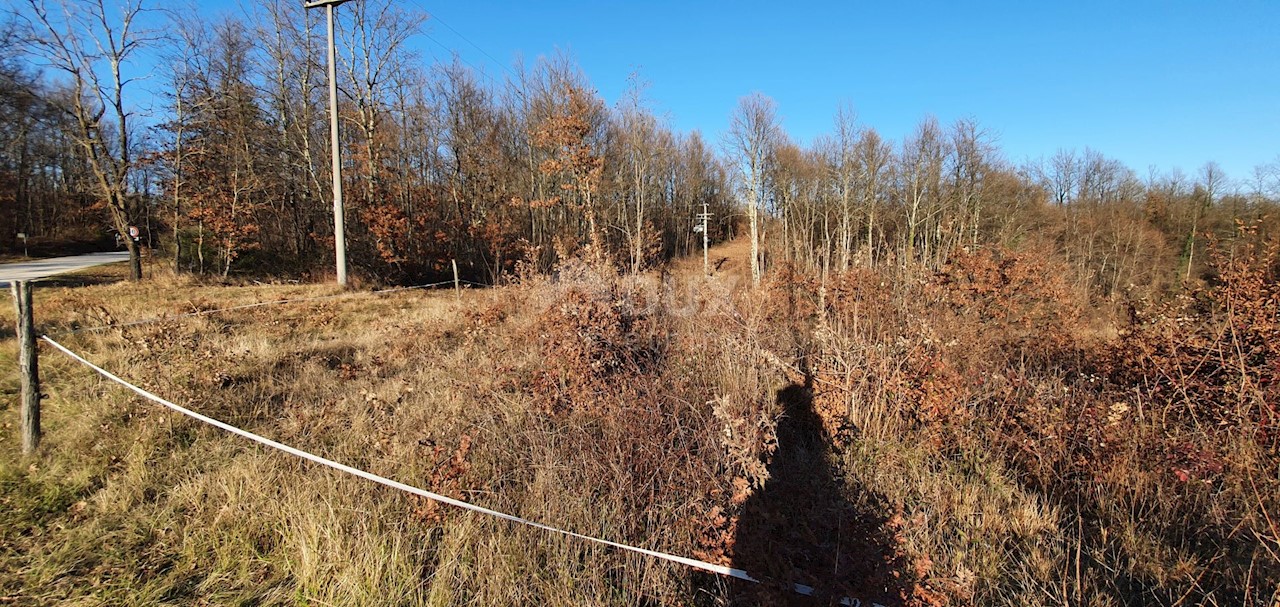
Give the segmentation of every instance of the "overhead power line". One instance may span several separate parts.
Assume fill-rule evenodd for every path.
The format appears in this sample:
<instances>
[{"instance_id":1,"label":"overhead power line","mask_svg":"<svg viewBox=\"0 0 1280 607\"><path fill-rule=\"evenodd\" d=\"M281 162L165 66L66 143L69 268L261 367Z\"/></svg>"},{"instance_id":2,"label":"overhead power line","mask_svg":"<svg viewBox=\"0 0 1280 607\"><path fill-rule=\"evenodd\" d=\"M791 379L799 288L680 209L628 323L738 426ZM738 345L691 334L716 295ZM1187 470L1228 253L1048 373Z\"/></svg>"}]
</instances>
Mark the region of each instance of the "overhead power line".
<instances>
[{"instance_id":1,"label":"overhead power line","mask_svg":"<svg viewBox=\"0 0 1280 607\"><path fill-rule=\"evenodd\" d=\"M436 14L427 11L428 16L434 19L453 33L479 51L492 61L499 67L513 77L518 77L506 64L496 58L482 47L472 41L456 29L451 26Z\"/></svg>"},{"instance_id":2,"label":"overhead power line","mask_svg":"<svg viewBox=\"0 0 1280 607\"><path fill-rule=\"evenodd\" d=\"M510 76L511 90L522 98L527 98L520 84L520 76L504 63L444 20L435 12L429 9L419 0L407 0L428 16L429 20L437 22L482 54L501 70ZM438 39L426 31L420 33L426 38L448 52L496 86L500 83L484 70L469 60L456 50Z\"/></svg>"}]
</instances>

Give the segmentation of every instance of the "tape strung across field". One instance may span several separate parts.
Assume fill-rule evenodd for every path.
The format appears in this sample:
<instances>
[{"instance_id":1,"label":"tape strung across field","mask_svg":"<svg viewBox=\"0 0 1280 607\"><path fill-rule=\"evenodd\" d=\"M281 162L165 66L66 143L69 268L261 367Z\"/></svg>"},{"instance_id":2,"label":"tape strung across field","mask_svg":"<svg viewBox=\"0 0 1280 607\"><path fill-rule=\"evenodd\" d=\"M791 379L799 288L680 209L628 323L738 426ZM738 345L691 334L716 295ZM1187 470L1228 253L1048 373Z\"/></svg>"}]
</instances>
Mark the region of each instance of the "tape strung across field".
<instances>
[{"instance_id":1,"label":"tape strung across field","mask_svg":"<svg viewBox=\"0 0 1280 607\"><path fill-rule=\"evenodd\" d=\"M283 444L182 407L123 379L96 365L47 336L42 334L41 339L74 360L88 367L107 379L120 385L147 399L177 412L241 437L315 463L401 491L507 521L680 564L693 568L755 583L761 582L743 570L603 539L565 530L497 511L415 487L365 471ZM793 585L795 592L804 595L812 595L815 590L811 587L797 583ZM845 597L840 604L852 607L860 607L864 605L860 600ZM872 602L870 607L885 607Z\"/></svg>"}]
</instances>

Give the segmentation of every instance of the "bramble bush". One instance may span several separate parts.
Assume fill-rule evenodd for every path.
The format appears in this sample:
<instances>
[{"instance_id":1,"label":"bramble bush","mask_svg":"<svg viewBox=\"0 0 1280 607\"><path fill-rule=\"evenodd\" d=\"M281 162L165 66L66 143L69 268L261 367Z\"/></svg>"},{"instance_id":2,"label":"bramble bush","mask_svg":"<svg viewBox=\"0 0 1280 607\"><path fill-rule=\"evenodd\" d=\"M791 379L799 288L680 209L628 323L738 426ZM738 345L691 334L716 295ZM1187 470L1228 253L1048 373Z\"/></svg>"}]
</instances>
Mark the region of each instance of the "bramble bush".
<instances>
[{"instance_id":1,"label":"bramble bush","mask_svg":"<svg viewBox=\"0 0 1280 607\"><path fill-rule=\"evenodd\" d=\"M928 280L901 281L888 269L857 269L820 279L779 272L769 287L774 304L760 308L804 335L774 342L796 345L813 378L814 407L834 448L846 457L845 475L876 488L901 515L904 547L916 574L915 601L927 604L1060 602L1273 604L1280 581L1280 536L1274 523L1280 507L1280 460L1277 456L1277 415L1280 336L1277 244L1264 242L1250 226L1240 226L1236 241L1212 243L1208 282L1164 304L1130 303L1131 315L1112 330L1101 330L1091 299L1068 283L1069 268L1044 251L985 248L958 252ZM986 492L1009 509L1038 513L1023 522L964 519L968 501ZM983 538L983 548L963 548L956 537ZM934 486L956 468L958 487ZM896 469L897 479L865 468ZM931 471L907 483L921 466Z\"/></svg>"}]
</instances>

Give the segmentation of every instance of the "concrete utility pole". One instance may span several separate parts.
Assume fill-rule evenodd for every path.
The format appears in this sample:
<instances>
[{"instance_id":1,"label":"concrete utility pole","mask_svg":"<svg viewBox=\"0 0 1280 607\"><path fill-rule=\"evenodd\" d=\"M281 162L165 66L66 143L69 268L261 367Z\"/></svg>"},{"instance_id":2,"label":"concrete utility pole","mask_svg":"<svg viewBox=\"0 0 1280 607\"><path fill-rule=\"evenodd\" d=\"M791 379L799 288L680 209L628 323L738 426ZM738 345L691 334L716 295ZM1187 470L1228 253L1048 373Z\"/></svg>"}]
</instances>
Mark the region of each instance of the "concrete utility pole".
<instances>
[{"instance_id":1,"label":"concrete utility pole","mask_svg":"<svg viewBox=\"0 0 1280 607\"><path fill-rule=\"evenodd\" d=\"M304 3L305 10L325 6L327 14L329 94L330 108L330 124L332 168L332 184L334 204L335 244L336 267L338 284L345 287L347 283L347 275L344 209L341 176L341 161L339 147L339 123L337 101L336 70L336 54L334 16L334 7L350 0L318 0Z\"/></svg>"},{"instance_id":2,"label":"concrete utility pole","mask_svg":"<svg viewBox=\"0 0 1280 607\"><path fill-rule=\"evenodd\" d=\"M709 235L708 225L711 214L709 213L708 202L703 202L703 212L697 216L701 221L700 225L695 227L695 231L702 233L704 259L704 275L710 275L708 255Z\"/></svg>"}]
</instances>

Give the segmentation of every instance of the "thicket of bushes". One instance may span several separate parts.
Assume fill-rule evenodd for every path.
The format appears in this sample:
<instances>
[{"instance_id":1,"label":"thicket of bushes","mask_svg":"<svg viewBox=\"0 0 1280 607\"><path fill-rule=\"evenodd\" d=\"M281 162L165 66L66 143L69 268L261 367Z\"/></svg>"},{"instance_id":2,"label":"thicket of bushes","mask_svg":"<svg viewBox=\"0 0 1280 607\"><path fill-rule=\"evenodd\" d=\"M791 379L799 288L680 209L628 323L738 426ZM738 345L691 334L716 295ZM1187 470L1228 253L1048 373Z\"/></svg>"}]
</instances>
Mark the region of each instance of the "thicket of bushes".
<instances>
[{"instance_id":1,"label":"thicket of bushes","mask_svg":"<svg viewBox=\"0 0 1280 607\"><path fill-rule=\"evenodd\" d=\"M813 280L794 272L777 272L768 290L776 304L774 326L801 326L801 359L812 369L815 408L851 482L875 487L906 520L904 550L916 567L923 590L914 597L925 604L1273 604L1280 580L1275 514L1280 508L1280 455L1277 451L1277 283L1277 245L1244 225L1237 240L1212 243L1206 284L1166 303L1130 302L1131 314L1103 331L1108 313L1090 309L1090 294L1071 288L1069 267L1050 253L987 247L956 254L927 281L894 283L881 272L858 270ZM938 489L939 478L953 475L958 485Z\"/></svg>"}]
</instances>

